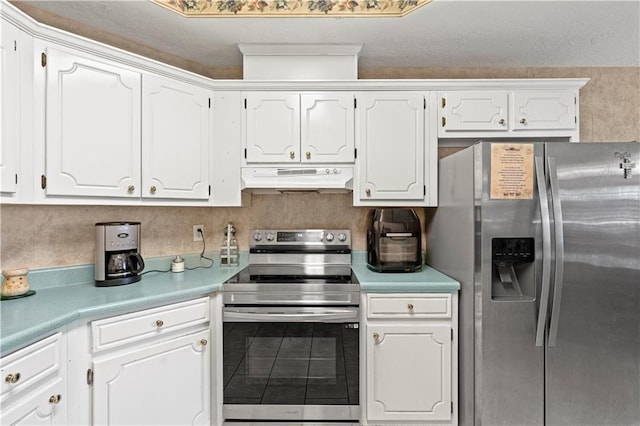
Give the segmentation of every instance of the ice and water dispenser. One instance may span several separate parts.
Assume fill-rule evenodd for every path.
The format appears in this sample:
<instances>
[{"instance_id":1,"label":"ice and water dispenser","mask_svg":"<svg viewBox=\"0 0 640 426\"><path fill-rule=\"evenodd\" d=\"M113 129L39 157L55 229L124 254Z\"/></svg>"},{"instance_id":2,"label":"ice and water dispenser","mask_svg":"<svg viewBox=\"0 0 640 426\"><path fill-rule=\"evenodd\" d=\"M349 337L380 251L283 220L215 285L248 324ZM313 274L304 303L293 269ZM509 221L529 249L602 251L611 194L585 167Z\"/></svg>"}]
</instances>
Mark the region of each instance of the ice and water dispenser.
<instances>
[{"instance_id":1,"label":"ice and water dispenser","mask_svg":"<svg viewBox=\"0 0 640 426\"><path fill-rule=\"evenodd\" d=\"M526 301L535 300L535 275L534 271L535 249L534 238L492 238L492 289L491 294L493 300L512 301L519 300Z\"/></svg>"}]
</instances>

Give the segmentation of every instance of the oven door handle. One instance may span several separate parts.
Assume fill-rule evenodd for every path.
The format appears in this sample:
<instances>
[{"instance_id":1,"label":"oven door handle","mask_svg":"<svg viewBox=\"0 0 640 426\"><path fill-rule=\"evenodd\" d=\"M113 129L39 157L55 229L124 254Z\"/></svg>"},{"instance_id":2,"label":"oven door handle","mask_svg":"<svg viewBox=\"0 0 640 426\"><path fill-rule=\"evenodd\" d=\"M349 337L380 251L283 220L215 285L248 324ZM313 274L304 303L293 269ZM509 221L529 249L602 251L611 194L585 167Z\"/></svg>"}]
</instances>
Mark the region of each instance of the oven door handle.
<instances>
[{"instance_id":1,"label":"oven door handle","mask_svg":"<svg viewBox=\"0 0 640 426\"><path fill-rule=\"evenodd\" d=\"M338 309L319 309L315 310L294 308L268 308L264 307L254 308L225 308L223 312L223 322L314 322L329 323L358 322L358 308Z\"/></svg>"}]
</instances>

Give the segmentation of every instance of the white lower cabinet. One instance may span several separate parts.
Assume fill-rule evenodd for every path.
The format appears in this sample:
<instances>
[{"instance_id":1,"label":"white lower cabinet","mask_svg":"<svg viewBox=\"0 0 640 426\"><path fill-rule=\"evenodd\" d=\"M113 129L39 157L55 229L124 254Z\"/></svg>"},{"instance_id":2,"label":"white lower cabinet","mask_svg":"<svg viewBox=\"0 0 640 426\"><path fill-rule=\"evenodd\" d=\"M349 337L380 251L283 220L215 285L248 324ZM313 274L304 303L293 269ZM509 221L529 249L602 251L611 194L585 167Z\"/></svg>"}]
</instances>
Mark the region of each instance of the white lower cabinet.
<instances>
[{"instance_id":1,"label":"white lower cabinet","mask_svg":"<svg viewBox=\"0 0 640 426\"><path fill-rule=\"evenodd\" d=\"M93 363L93 424L126 425L159 425L163 424L180 425L195 424L199 425L210 424L210 359L208 347L211 332L207 329L198 332L153 344L147 344L109 356L102 357Z\"/></svg>"},{"instance_id":2,"label":"white lower cabinet","mask_svg":"<svg viewBox=\"0 0 640 426\"><path fill-rule=\"evenodd\" d=\"M0 416L3 425L66 425L66 408L64 403L66 399L65 383L63 378L57 377L53 381L20 399L16 403L2 407L2 413Z\"/></svg>"},{"instance_id":3,"label":"white lower cabinet","mask_svg":"<svg viewBox=\"0 0 640 426\"><path fill-rule=\"evenodd\" d=\"M457 294L366 294L362 300L366 316L362 339L365 355L364 367L360 369L363 374L364 404L361 424L397 424L452 425L457 423Z\"/></svg>"},{"instance_id":4,"label":"white lower cabinet","mask_svg":"<svg viewBox=\"0 0 640 426\"><path fill-rule=\"evenodd\" d=\"M209 327L209 297L197 299L90 322L89 327L93 352L88 380L92 387L91 403L93 424L110 425L202 425L211 423L211 333Z\"/></svg>"},{"instance_id":5,"label":"white lower cabinet","mask_svg":"<svg viewBox=\"0 0 640 426\"><path fill-rule=\"evenodd\" d=\"M66 349L66 341L63 333L57 333L1 358L0 364L1 385L0 402L0 419L2 425L67 425L67 410Z\"/></svg>"}]
</instances>

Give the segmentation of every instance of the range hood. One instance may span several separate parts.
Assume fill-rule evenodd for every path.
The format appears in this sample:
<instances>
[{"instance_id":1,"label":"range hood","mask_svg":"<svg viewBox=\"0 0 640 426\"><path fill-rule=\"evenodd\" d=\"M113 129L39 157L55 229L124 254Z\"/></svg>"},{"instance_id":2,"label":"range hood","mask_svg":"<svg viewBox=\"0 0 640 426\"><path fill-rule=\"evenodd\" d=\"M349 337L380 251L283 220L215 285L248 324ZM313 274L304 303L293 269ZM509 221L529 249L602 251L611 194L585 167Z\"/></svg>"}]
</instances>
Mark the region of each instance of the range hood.
<instances>
[{"instance_id":1,"label":"range hood","mask_svg":"<svg viewBox=\"0 0 640 426\"><path fill-rule=\"evenodd\" d=\"M353 167L319 167L243 167L241 172L242 182L242 189L247 189L253 192L338 192L351 191L353 187Z\"/></svg>"}]
</instances>

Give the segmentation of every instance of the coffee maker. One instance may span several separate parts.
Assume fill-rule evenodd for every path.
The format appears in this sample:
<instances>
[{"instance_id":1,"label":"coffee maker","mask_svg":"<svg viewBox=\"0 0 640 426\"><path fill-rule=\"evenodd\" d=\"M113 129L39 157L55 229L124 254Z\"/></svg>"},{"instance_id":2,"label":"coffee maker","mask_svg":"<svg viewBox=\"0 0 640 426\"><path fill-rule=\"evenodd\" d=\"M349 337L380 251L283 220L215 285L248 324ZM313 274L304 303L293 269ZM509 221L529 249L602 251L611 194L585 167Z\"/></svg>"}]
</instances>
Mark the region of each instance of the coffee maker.
<instances>
[{"instance_id":1,"label":"coffee maker","mask_svg":"<svg viewBox=\"0 0 640 426\"><path fill-rule=\"evenodd\" d=\"M138 251L140 246L140 222L104 222L106 223L95 223L95 285L99 287L124 285L140 281L141 273L144 268L144 262Z\"/></svg>"}]
</instances>

